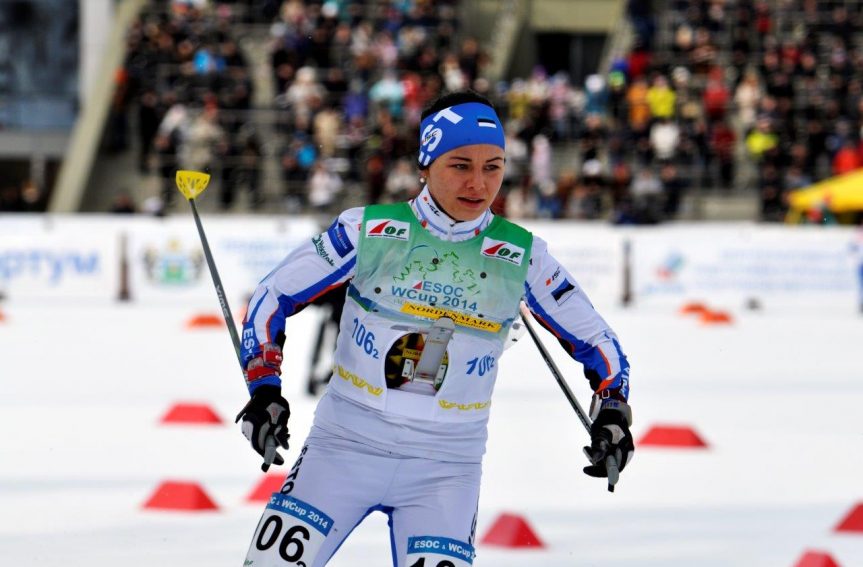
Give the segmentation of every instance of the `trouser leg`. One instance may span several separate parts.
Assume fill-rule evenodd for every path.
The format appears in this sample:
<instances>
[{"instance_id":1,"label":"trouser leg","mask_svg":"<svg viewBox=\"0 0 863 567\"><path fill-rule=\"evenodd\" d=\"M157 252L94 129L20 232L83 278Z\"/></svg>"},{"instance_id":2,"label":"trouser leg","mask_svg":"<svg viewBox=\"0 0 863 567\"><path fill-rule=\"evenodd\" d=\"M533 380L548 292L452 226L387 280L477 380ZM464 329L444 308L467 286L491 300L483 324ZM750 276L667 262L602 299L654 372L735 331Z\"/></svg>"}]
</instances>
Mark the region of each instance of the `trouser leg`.
<instances>
[{"instance_id":1,"label":"trouser leg","mask_svg":"<svg viewBox=\"0 0 863 567\"><path fill-rule=\"evenodd\" d=\"M311 435L287 477L280 494L274 497L264 513L250 545L248 559L253 559L255 567L262 566L284 567L296 565L299 560L309 567L323 567L353 529L371 512L378 509L388 512L381 505L382 498L393 477L399 460L377 453L358 443L322 440Z\"/></svg>"},{"instance_id":2,"label":"trouser leg","mask_svg":"<svg viewBox=\"0 0 863 567\"><path fill-rule=\"evenodd\" d=\"M471 564L472 558L481 475L481 465L477 463L452 463L415 459L404 459L399 465L396 481L384 501L393 505L392 520L392 532L397 560L397 567L437 567L441 565L452 565L458 567Z\"/></svg>"}]
</instances>

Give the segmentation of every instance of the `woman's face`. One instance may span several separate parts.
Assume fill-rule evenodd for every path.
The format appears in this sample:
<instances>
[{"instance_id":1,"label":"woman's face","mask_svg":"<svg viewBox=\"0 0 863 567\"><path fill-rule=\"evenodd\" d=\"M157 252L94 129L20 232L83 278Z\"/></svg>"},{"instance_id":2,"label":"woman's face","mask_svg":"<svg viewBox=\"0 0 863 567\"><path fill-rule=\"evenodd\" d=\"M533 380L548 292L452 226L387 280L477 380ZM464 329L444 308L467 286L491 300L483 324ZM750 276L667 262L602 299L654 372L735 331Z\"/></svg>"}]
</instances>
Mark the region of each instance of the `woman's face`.
<instances>
[{"instance_id":1,"label":"woman's face","mask_svg":"<svg viewBox=\"0 0 863 567\"><path fill-rule=\"evenodd\" d=\"M498 146L490 144L477 144L456 148L437 158L424 172L431 195L450 217L459 221L467 221L476 219L489 207L496 197L502 185L504 169L504 150Z\"/></svg>"}]
</instances>

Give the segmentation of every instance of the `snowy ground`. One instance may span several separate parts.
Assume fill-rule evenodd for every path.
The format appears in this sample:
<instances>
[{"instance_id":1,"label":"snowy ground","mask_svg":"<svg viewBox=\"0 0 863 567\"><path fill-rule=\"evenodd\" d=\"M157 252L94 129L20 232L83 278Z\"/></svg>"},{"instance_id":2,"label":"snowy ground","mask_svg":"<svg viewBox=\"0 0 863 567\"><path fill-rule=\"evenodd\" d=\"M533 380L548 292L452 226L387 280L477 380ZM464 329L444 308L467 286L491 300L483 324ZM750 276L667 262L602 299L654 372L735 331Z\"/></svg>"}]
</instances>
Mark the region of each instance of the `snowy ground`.
<instances>
[{"instance_id":1,"label":"snowy ground","mask_svg":"<svg viewBox=\"0 0 863 567\"><path fill-rule=\"evenodd\" d=\"M863 565L863 535L838 535L832 529L863 497L863 432L857 412L863 404L863 377L859 362L863 318L852 311L812 314L796 310L735 313L738 321L731 327L706 327L666 309L604 310L631 358L636 440L654 424L691 424L711 445L706 451L640 448L613 495L606 492L603 482L582 475L585 434L527 336L503 357L491 421L478 531L482 536L499 513L507 511L524 515L547 545L546 549L517 552L479 545L476 566L792 566L806 549L827 549L842 566ZM129 305L12 305L0 306L7 319L0 326L0 564L19 566L240 566L262 507L245 503L246 496L262 477L257 459L234 425L183 427L158 425L159 417L176 401L206 401L228 422L244 402L245 393L225 330L186 331L183 323L197 311ZM310 310L291 321L288 340L285 393L292 403L293 448L287 458L291 463L310 423L315 402L301 392L316 314ZM217 513L176 513L143 511L142 504L162 481L170 479L198 481L221 507ZM367 518L331 563L332 567L389 566L389 543L383 515ZM548 343L584 401L588 397L579 370L550 339Z\"/></svg>"}]
</instances>

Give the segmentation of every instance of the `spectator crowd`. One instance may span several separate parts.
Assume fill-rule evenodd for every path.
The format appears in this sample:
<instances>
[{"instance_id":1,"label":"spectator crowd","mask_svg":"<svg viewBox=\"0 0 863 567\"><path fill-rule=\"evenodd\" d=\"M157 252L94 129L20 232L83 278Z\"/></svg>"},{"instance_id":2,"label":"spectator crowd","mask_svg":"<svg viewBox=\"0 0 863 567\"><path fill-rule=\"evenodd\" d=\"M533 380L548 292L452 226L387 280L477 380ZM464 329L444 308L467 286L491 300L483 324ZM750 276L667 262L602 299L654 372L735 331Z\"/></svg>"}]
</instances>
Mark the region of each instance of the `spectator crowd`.
<instances>
[{"instance_id":1,"label":"spectator crowd","mask_svg":"<svg viewBox=\"0 0 863 567\"><path fill-rule=\"evenodd\" d=\"M162 179L161 200L149 209L164 212L174 199L173 171L179 168L210 170L219 180L219 205L228 210L243 189L253 210L265 204L264 157L277 159L283 209L289 212L330 211L348 194L367 202L402 200L421 190L414 162L420 112L426 103L441 93L470 87L492 99L505 119L508 159L498 210L512 217L606 219L616 223L655 223L680 217L688 193L758 195L762 220L783 220L789 191L863 166L863 44L860 39L863 3L840 0L667 0L669 10L659 13L649 0L629 0L627 13L635 36L629 52L616 54L607 72L575 82L564 72L549 74L540 65L527 77L492 83L483 76L489 58L476 39L460 30L457 0L182 0L162 0L129 31L127 62L120 74L105 145L107 151L137 147L140 172ZM268 37L268 75L276 93L264 110L254 108L253 69L236 30L248 30Z\"/></svg>"}]
</instances>

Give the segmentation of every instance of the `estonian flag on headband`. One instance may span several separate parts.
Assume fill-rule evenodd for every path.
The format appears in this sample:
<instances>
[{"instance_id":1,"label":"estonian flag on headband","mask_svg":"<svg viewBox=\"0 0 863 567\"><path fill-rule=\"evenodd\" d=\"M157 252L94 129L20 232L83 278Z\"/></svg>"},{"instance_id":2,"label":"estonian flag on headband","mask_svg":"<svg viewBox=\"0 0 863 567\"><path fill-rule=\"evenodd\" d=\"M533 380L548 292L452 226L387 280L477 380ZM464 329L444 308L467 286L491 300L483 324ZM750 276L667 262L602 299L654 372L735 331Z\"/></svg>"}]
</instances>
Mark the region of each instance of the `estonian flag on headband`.
<instances>
[{"instance_id":1,"label":"estonian flag on headband","mask_svg":"<svg viewBox=\"0 0 863 567\"><path fill-rule=\"evenodd\" d=\"M478 117L477 120L477 124L479 127L498 128L494 120L488 118Z\"/></svg>"}]
</instances>

